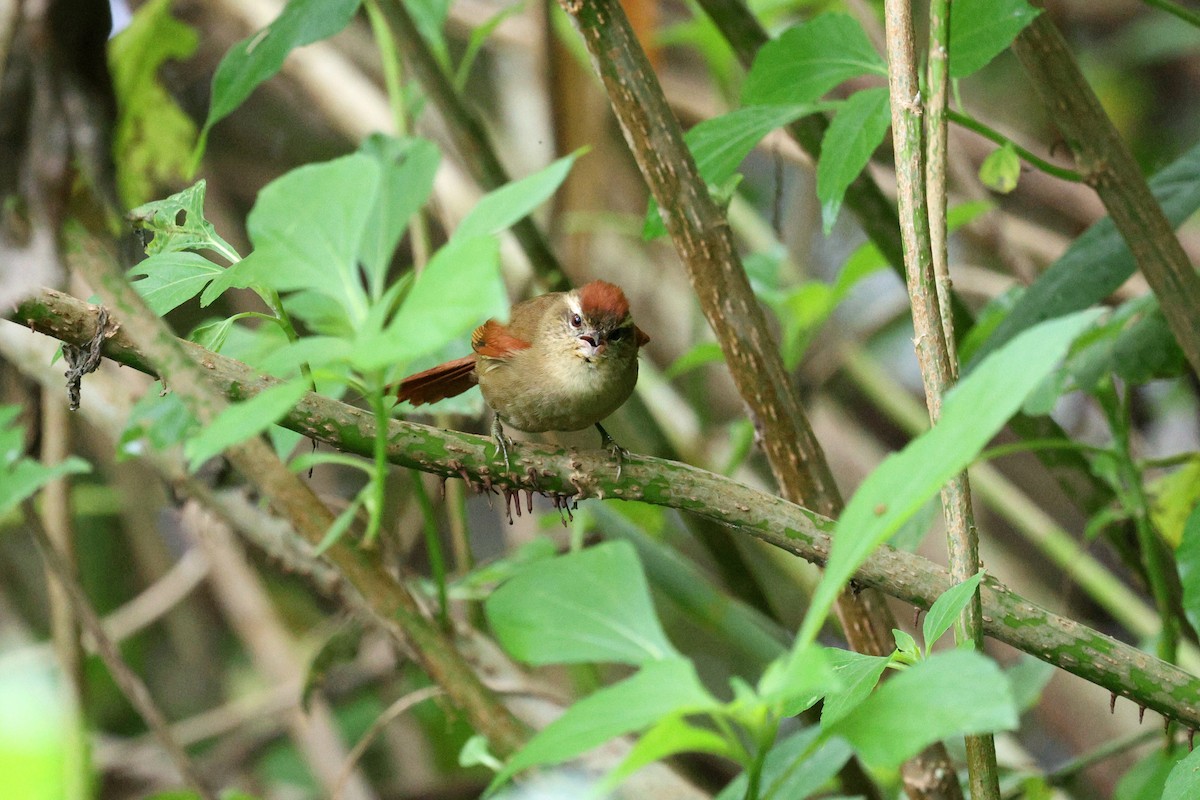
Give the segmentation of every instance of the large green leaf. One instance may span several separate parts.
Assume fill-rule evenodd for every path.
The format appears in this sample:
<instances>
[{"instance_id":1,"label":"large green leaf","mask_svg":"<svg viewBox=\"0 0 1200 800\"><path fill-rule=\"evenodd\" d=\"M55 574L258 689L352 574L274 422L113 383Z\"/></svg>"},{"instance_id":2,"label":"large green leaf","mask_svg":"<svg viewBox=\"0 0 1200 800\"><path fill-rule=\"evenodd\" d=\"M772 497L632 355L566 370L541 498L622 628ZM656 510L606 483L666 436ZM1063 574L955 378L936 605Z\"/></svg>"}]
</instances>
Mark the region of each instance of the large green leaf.
<instances>
[{"instance_id":1,"label":"large green leaf","mask_svg":"<svg viewBox=\"0 0 1200 800\"><path fill-rule=\"evenodd\" d=\"M309 289L334 299L352 325L366 317L368 300L362 285L358 257L364 231L374 207L380 181L380 168L374 159L359 153L332 160L303 166L289 172L264 187L248 217L247 230L255 248L250 255L220 276L205 291L201 301L208 303L228 286L262 285L279 292Z\"/></svg>"},{"instance_id":2,"label":"large green leaf","mask_svg":"<svg viewBox=\"0 0 1200 800\"><path fill-rule=\"evenodd\" d=\"M298 379L268 388L248 400L231 404L185 444L185 452L191 469L196 469L205 461L226 449L261 433L285 415L303 396L309 387L306 379Z\"/></svg>"},{"instance_id":3,"label":"large green leaf","mask_svg":"<svg viewBox=\"0 0 1200 800\"><path fill-rule=\"evenodd\" d=\"M146 276L132 284L155 313L161 316L196 296L216 277L224 272L222 268L195 252L180 251L176 252L166 252L151 256L138 263L128 274L132 277Z\"/></svg>"},{"instance_id":4,"label":"large green leaf","mask_svg":"<svg viewBox=\"0 0 1200 800\"><path fill-rule=\"evenodd\" d=\"M932 743L954 736L1016 729L1018 718L1009 682L993 660L973 651L954 650L937 654L893 676L855 709L826 729L830 733L845 737L868 766L884 769L894 768Z\"/></svg>"},{"instance_id":5,"label":"large green leaf","mask_svg":"<svg viewBox=\"0 0 1200 800\"><path fill-rule=\"evenodd\" d=\"M289 0L280 15L268 26L234 45L219 64L213 78L210 109L192 160L198 161L203 152L207 136L213 125L237 108L258 85L278 72L288 54L295 48L330 37L344 29L360 5L360 0Z\"/></svg>"},{"instance_id":6,"label":"large green leaf","mask_svg":"<svg viewBox=\"0 0 1200 800\"><path fill-rule=\"evenodd\" d=\"M814 639L840 591L871 552L888 538L953 476L964 469L1065 355L1071 343L1102 311L1088 310L1044 323L1025 332L983 362L945 397L939 423L886 460L862 483L838 521L826 571L806 615L799 637L807 641Z\"/></svg>"},{"instance_id":7,"label":"large green leaf","mask_svg":"<svg viewBox=\"0 0 1200 800\"><path fill-rule=\"evenodd\" d=\"M201 179L193 185L164 199L147 203L132 210L127 216L139 229L153 235L145 244L145 251L150 257L158 254L192 250L211 250L228 255L237 256L232 248L216 233L215 229L204 216L204 203L207 183Z\"/></svg>"},{"instance_id":8,"label":"large green leaf","mask_svg":"<svg viewBox=\"0 0 1200 800\"><path fill-rule=\"evenodd\" d=\"M841 105L824 135L817 171L817 196L821 203L824 232L828 234L837 218L846 189L862 171L882 141L890 124L890 108L887 88L879 87L856 92Z\"/></svg>"},{"instance_id":9,"label":"large green leaf","mask_svg":"<svg viewBox=\"0 0 1200 800\"><path fill-rule=\"evenodd\" d=\"M438 250L413 285L395 317L382 333L367 332L358 339L352 363L363 372L399 363L403 364L438 351L489 317L502 315L507 306L505 289L500 275L498 242L494 236L476 236L468 238L454 238Z\"/></svg>"},{"instance_id":10,"label":"large green leaf","mask_svg":"<svg viewBox=\"0 0 1200 800\"><path fill-rule=\"evenodd\" d=\"M678 653L668 640L656 616L644 575L632 544L621 541L607 543L549 561L536 562L499 587L486 602L485 611L493 632L506 651L519 660L536 665L558 663L607 662L642 664L678 657Z\"/></svg>"},{"instance_id":11,"label":"large green leaf","mask_svg":"<svg viewBox=\"0 0 1200 800\"><path fill-rule=\"evenodd\" d=\"M454 231L454 238L463 239L481 235L499 233L526 216L551 197L566 178L578 154L571 154L557 160L541 170L520 180L510 183L485 195L474 207Z\"/></svg>"},{"instance_id":12,"label":"large green leaf","mask_svg":"<svg viewBox=\"0 0 1200 800\"><path fill-rule=\"evenodd\" d=\"M1162 796L1162 800L1193 800L1200 796L1200 752L1193 751L1179 761L1171 771L1167 779Z\"/></svg>"},{"instance_id":13,"label":"large green leaf","mask_svg":"<svg viewBox=\"0 0 1200 800\"><path fill-rule=\"evenodd\" d=\"M949 67L951 76L955 78L965 77L984 67L998 54L1010 45L1014 38L1041 12L1023 0L954 0L951 13L949 53Z\"/></svg>"},{"instance_id":14,"label":"large green leaf","mask_svg":"<svg viewBox=\"0 0 1200 800\"><path fill-rule=\"evenodd\" d=\"M1134 272L1135 264L1131 252L1110 218L1106 217L1095 224L1073 242L1066 252L1027 289L1007 316L998 324L990 337L978 348L967 369L973 368L981 359L1022 331L1042 321L1085 308L1108 297ZM1200 207L1200 143L1150 179L1150 187L1172 224L1178 226Z\"/></svg>"},{"instance_id":15,"label":"large green leaf","mask_svg":"<svg viewBox=\"0 0 1200 800\"><path fill-rule=\"evenodd\" d=\"M839 13L824 13L789 29L776 39L760 48L743 86L742 99L744 105L777 105L810 103L819 99L836 86L849 79L870 74L886 76L886 65L856 21L847 15Z\"/></svg>"},{"instance_id":16,"label":"large green leaf","mask_svg":"<svg viewBox=\"0 0 1200 800\"><path fill-rule=\"evenodd\" d=\"M374 159L379 166L381 175L380 190L364 233L361 249L361 258L373 300L382 295L388 269L395 250L409 224L411 216L426 203L432 191L434 178L441 155L432 141L416 138L400 139L379 134L367 138L360 147L360 152Z\"/></svg>"},{"instance_id":17,"label":"large green leaf","mask_svg":"<svg viewBox=\"0 0 1200 800\"><path fill-rule=\"evenodd\" d=\"M717 708L719 704L700 683L692 662L680 657L646 663L634 676L600 690L569 707L564 714L537 734L517 753L497 776L492 785L497 786L522 770L535 766L559 763L584 753L616 737L645 729L667 716L701 712Z\"/></svg>"},{"instance_id":18,"label":"large green leaf","mask_svg":"<svg viewBox=\"0 0 1200 800\"><path fill-rule=\"evenodd\" d=\"M821 110L827 105L810 103L778 106L758 106L742 108L703 121L692 127L685 136L685 140L696 162L699 173L709 187L718 187L726 184L749 153L768 132L786 125L805 115ZM642 235L647 240L666 234L666 229L656 203L652 197L648 207Z\"/></svg>"}]
</instances>

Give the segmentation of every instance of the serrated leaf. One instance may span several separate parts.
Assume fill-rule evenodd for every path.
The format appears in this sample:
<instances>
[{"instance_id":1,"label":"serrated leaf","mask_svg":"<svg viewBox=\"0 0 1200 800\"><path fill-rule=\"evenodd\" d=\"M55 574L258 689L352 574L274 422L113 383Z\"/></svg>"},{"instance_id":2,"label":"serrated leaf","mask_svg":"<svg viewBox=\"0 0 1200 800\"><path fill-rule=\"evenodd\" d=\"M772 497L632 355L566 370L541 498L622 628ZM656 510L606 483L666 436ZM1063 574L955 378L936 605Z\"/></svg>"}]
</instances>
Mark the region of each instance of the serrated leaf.
<instances>
[{"instance_id":1,"label":"serrated leaf","mask_svg":"<svg viewBox=\"0 0 1200 800\"><path fill-rule=\"evenodd\" d=\"M1000 147L994 150L985 158L980 167L978 175L983 184L994 191L1004 194L1011 192L1016 188L1020 176L1021 164L1012 143L1006 142Z\"/></svg>"},{"instance_id":2,"label":"serrated leaf","mask_svg":"<svg viewBox=\"0 0 1200 800\"><path fill-rule=\"evenodd\" d=\"M859 23L843 13L824 13L793 27L760 48L743 86L742 97L744 105L780 105L810 103L819 99L836 86L849 79L870 74L886 76L886 64L871 44Z\"/></svg>"},{"instance_id":3,"label":"serrated leaf","mask_svg":"<svg viewBox=\"0 0 1200 800\"><path fill-rule=\"evenodd\" d=\"M1073 242L1064 255L1046 270L1022 295L1006 318L997 325L993 334L979 346L973 358L963 371L968 371L984 357L1020 332L1036 324L1092 305L1111 295L1134 271L1135 264L1128 247L1110 219L1106 217L1095 224ZM1177 227L1200 207L1200 145L1196 145L1172 164L1150 179L1150 187L1172 225Z\"/></svg>"},{"instance_id":4,"label":"serrated leaf","mask_svg":"<svg viewBox=\"0 0 1200 800\"><path fill-rule=\"evenodd\" d=\"M499 233L531 213L544 202L550 198L566 178L578 154L574 153L557 160L538 172L488 193L479 201L454 231L453 239L462 239Z\"/></svg>"},{"instance_id":5,"label":"serrated leaf","mask_svg":"<svg viewBox=\"0 0 1200 800\"><path fill-rule=\"evenodd\" d=\"M361 0L289 0L280 15L266 27L234 45L218 65L213 77L210 108L193 156L193 163L197 163L203 152L208 134L213 126L239 106L257 86L278 72L288 54L295 48L330 37L345 28L358 8Z\"/></svg>"},{"instance_id":6,"label":"serrated leaf","mask_svg":"<svg viewBox=\"0 0 1200 800\"><path fill-rule=\"evenodd\" d=\"M741 163L764 136L773 130L789 124L803 116L824 109L828 104L807 103L785 105L741 108L703 121L692 127L685 135L685 141L694 158L701 177L710 188L727 185ZM655 201L651 197L643 229L643 238L649 240L665 234L666 229Z\"/></svg>"},{"instance_id":7,"label":"serrated leaf","mask_svg":"<svg viewBox=\"0 0 1200 800\"><path fill-rule=\"evenodd\" d=\"M199 254L185 251L161 253L147 258L140 262L128 273L131 277L146 276L132 284L155 314L161 316L196 296L216 277L224 271L222 267L218 266Z\"/></svg>"},{"instance_id":8,"label":"serrated leaf","mask_svg":"<svg viewBox=\"0 0 1200 800\"><path fill-rule=\"evenodd\" d=\"M951 78L966 77L985 66L998 54L1010 45L1013 40L1040 12L1023 0L954 0L949 47L949 67Z\"/></svg>"},{"instance_id":9,"label":"serrated leaf","mask_svg":"<svg viewBox=\"0 0 1200 800\"><path fill-rule=\"evenodd\" d=\"M141 205L128 213L127 218L137 227L154 235L145 245L145 251L148 256L187 250L212 250L225 253L233 253L232 248L216 233L215 229L204 216L204 204L206 189L206 181L200 180L192 186L166 198Z\"/></svg>"},{"instance_id":10,"label":"serrated leaf","mask_svg":"<svg viewBox=\"0 0 1200 800\"><path fill-rule=\"evenodd\" d=\"M895 675L847 715L830 726L824 726L827 732L845 737L868 766L880 769L893 769L934 742L954 736L1010 730L1017 728L1018 720L1008 680L992 660L974 651L954 650L934 655Z\"/></svg>"},{"instance_id":11,"label":"serrated leaf","mask_svg":"<svg viewBox=\"0 0 1200 800\"><path fill-rule=\"evenodd\" d=\"M934 644L950 627L971 601L985 573L981 570L970 578L952 587L937 598L930 608L925 617L922 630L926 654L930 653Z\"/></svg>"},{"instance_id":12,"label":"serrated leaf","mask_svg":"<svg viewBox=\"0 0 1200 800\"><path fill-rule=\"evenodd\" d=\"M859 565L952 477L964 469L1065 355L1072 341L1103 312L1093 309L1044 323L1022 334L991 356L946 395L938 424L889 457L862 483L839 519L826 571L815 593L799 636L811 642L828 614L835 599Z\"/></svg>"},{"instance_id":13,"label":"serrated leaf","mask_svg":"<svg viewBox=\"0 0 1200 800\"><path fill-rule=\"evenodd\" d=\"M185 447L190 469L195 470L205 461L226 449L261 433L285 415L303 396L308 388L306 380L296 380L267 388L248 400L231 404L208 424L202 427L196 436L188 440Z\"/></svg>"},{"instance_id":14,"label":"serrated leaf","mask_svg":"<svg viewBox=\"0 0 1200 800\"><path fill-rule=\"evenodd\" d=\"M520 661L536 665L559 663L613 662L637 665L678 657L678 653L669 642L656 615L636 552L626 541L606 543L548 561L536 562L499 587L486 602L485 609L492 632L507 652Z\"/></svg>"},{"instance_id":15,"label":"serrated leaf","mask_svg":"<svg viewBox=\"0 0 1200 800\"><path fill-rule=\"evenodd\" d=\"M817 195L821 204L824 233L829 234L838 215L846 189L865 168L871 156L880 145L890 125L890 108L887 89L882 87L857 91L841 105L824 135L817 170Z\"/></svg>"},{"instance_id":16,"label":"serrated leaf","mask_svg":"<svg viewBox=\"0 0 1200 800\"><path fill-rule=\"evenodd\" d=\"M569 707L563 715L535 735L509 762L492 783L493 788L528 767L559 763L584 753L618 736L645 729L668 715L696 713L716 708L719 704L701 684L690 660L679 657L647 662L634 676L600 690Z\"/></svg>"}]
</instances>

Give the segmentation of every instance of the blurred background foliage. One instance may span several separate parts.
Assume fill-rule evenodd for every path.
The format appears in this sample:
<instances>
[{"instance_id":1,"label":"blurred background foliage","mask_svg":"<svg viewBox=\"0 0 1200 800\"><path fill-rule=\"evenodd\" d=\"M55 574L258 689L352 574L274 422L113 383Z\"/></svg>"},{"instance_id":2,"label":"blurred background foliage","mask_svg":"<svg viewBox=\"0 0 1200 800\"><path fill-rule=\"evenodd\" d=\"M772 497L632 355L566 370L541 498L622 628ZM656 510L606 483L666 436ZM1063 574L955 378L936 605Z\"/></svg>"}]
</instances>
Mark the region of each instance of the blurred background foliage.
<instances>
[{"instance_id":1,"label":"blurred background foliage","mask_svg":"<svg viewBox=\"0 0 1200 800\"><path fill-rule=\"evenodd\" d=\"M416 667L273 559L229 541L202 546L172 483L138 460L144 441L116 448L115 430L61 411L61 394L41 390L10 354L0 361L0 402L22 404L25 446L44 453L50 439L63 437L95 470L71 481L67 502L81 581L97 611L121 631L121 649L207 772L269 799L320 796L310 756L295 745L295 693L315 682L331 728L348 749L392 703L429 683ZM554 2L408 2L434 52L456 76L463 100L481 117L510 175L528 176L559 156L587 147L554 200L537 215L571 284L601 276L625 287L640 326L652 335L637 396L612 421L614 436L633 451L673 457L765 487L770 474L753 446L754 433L668 239L642 240L648 195L577 38ZM778 130L751 152L727 210L757 290L769 308L826 452L847 495L884 454L908 441L920 390L903 283L860 251L865 237L849 213L824 234L812 161ZM282 70L210 130L198 175L207 180L206 216L239 253L250 249L243 223L261 188L293 167L350 153L372 131L415 132L436 142L443 155L424 235L406 239L396 263L410 263L462 218L482 193L457 157L444 120L406 69L395 76L406 112L398 121L388 105L388 75L365 13L332 38L292 53ZM795 628L816 575L809 566L743 539L733 544L753 581L694 543L699 522L659 509L623 503L586 503L568 521L544 504L508 523L501 509L451 483L441 503L435 479L396 473L389 483L389 522L383 545L408 579L429 575L424 526L445 532L456 579L473 563L529 557L628 526L653 551L684 554L723 596L734 595L772 633ZM127 209L183 188L217 66L228 50L279 14L278 0L154 0L117 12L108 52L120 115L111 133L120 206ZM82 657L83 712L56 695L46 579L18 509L0 517L0 735L12 738L6 720L23 719L16 736L34 755L11 769L0 737L0 774L50 774L79 726L91 737L97 798L140 797L172 783L171 769L96 657ZM1093 516L1064 493L1034 457L1022 452L999 459L979 486L985 566L1027 597L1152 650L1149 632L1112 613L1130 586L1145 601L1139 578L1097 534L1124 514L1119 504ZM1200 34L1191 24L1135 0L1058 0L1045 5L1147 175L1172 163L1196 143L1200 125ZM1013 797L1158 798L1165 769L1153 722L1125 702L1110 713L1107 691L990 645L1030 697L1021 731L999 742ZM986 189L978 172L997 145L961 127L950 133L950 205L961 222L950 242L954 286L980 318L1005 307L1105 211L1091 190L1024 167L1012 192ZM1164 536L1176 545L1197 495L1200 431L1195 377L1175 363L1127 388L1128 437ZM745 73L707 16L686 0L625 0L664 89L685 129L736 107ZM472 731L435 703L421 703L383 727L362 759L356 797L451 798L479 796L491 773L457 760ZM957 88L956 107L1056 164L1070 161L1057 129L1014 56L1006 51ZM663 624L713 687L755 669L757 659L671 597L649 571ZM771 33L825 10L852 14L878 48L882 38L879 2L762 0L751 5ZM1080 443L1109 447L1113 418L1092 396L1075 394L1051 402L1056 419ZM181 335L216 317L263 309L251 292L233 292L208 309L189 302L168 315ZM512 300L553 284L508 240L502 248L503 275ZM934 508L905 528L901 544L942 560ZM603 669L548 670L539 684L560 695L600 684ZM322 466L311 479L334 504L360 488L355 472ZM439 413L437 424L484 432L477 395ZM106 364L101 374L131 399L153 391L148 378ZM479 621L471 603L504 572L452 583L466 619ZM687 768L699 785L716 788L732 777L724 765L695 758ZM867 169L890 194L895 180L886 143ZM1083 588L1073 567L1086 552L1106 579ZM1109 298L1114 305L1149 294L1137 273ZM1189 220L1179 235L1194 263L1200 251L1200 230ZM258 340L237 332L224 351L244 358ZM62 732L38 750L34 721ZM836 89L835 97L882 82L861 78ZM214 581L223 557L243 566ZM66 796L29 787L12 797ZM898 605L896 614L911 630L911 612ZM1133 354L1135 365L1163 354Z\"/></svg>"}]
</instances>

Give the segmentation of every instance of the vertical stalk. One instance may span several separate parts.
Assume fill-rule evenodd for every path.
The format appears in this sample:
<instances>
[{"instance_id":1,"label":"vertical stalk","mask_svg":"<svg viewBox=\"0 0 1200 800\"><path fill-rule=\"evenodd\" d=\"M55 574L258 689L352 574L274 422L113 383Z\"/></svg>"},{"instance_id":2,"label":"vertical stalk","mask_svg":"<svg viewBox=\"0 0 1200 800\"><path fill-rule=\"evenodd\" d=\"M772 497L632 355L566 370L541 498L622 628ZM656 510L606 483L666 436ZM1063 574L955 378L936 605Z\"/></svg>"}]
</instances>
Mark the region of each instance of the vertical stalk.
<instances>
[{"instance_id":1,"label":"vertical stalk","mask_svg":"<svg viewBox=\"0 0 1200 800\"><path fill-rule=\"evenodd\" d=\"M927 200L927 180L936 179L941 202L939 214L943 217L940 244L944 248L944 162L931 163L928 173L922 146L922 101L917 74L910 0L885 0L885 22L899 209L906 278L912 312L916 350L932 424L940 417L942 397L955 380L939 296L931 228L932 211ZM979 569L977 533L975 529L968 476L964 472L948 481L941 494L947 529L947 543L952 577L960 583ZM968 770L972 797L976 800L1000 800L994 742L990 735L966 737ZM944 133L946 42L935 39L948 33L948 0L934 3L931 13L942 18L931 21L932 48L942 61L940 78L944 88L939 97L943 109L935 116ZM955 626L956 640L971 642L976 649L982 649L982 613L978 592ZM944 145L937 156L944 160Z\"/></svg>"},{"instance_id":2,"label":"vertical stalk","mask_svg":"<svg viewBox=\"0 0 1200 800\"><path fill-rule=\"evenodd\" d=\"M942 329L947 348L950 371L956 381L958 374L958 367L951 300L951 282L948 263L947 228L947 160L949 73L950 0L930 0L929 44L927 66L927 84L930 95L925 117L926 165L926 193L933 269Z\"/></svg>"}]
</instances>

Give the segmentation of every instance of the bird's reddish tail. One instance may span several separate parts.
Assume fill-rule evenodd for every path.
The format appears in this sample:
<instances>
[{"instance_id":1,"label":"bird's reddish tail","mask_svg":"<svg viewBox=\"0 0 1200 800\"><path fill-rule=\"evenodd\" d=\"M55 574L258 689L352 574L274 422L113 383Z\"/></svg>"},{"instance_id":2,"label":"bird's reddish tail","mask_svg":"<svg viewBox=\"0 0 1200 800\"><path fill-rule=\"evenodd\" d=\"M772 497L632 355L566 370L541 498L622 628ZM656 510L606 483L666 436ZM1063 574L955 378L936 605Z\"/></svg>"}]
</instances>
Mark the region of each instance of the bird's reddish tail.
<instances>
[{"instance_id":1,"label":"bird's reddish tail","mask_svg":"<svg viewBox=\"0 0 1200 800\"><path fill-rule=\"evenodd\" d=\"M396 395L400 401L407 401L416 406L437 401L463 393L477 383L475 372L475 355L470 355L447 362L422 372L404 378L399 385Z\"/></svg>"}]
</instances>

